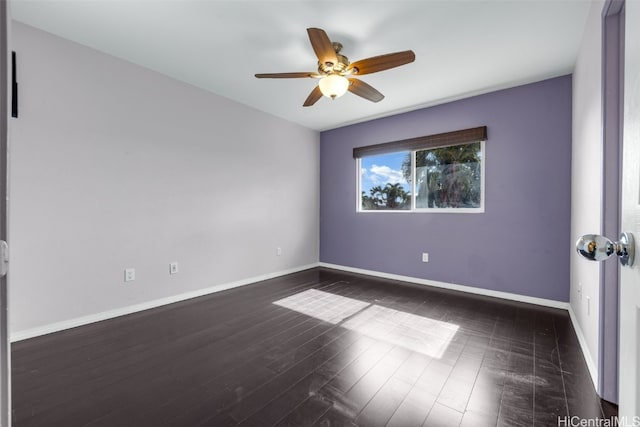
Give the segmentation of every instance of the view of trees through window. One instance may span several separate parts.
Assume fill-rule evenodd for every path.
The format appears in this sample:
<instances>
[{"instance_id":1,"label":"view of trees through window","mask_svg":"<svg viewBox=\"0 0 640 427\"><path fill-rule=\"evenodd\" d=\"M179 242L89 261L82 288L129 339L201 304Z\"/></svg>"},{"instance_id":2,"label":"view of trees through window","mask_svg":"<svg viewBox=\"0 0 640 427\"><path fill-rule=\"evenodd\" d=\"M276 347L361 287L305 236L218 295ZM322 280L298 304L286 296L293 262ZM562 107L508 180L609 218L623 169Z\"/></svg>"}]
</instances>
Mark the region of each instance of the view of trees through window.
<instances>
[{"instance_id":1,"label":"view of trees through window","mask_svg":"<svg viewBox=\"0 0 640 427\"><path fill-rule=\"evenodd\" d=\"M411 152L400 152L361 158L361 210L411 210L411 198L410 181L403 175L402 165L405 158L411 156Z\"/></svg>"},{"instance_id":2,"label":"view of trees through window","mask_svg":"<svg viewBox=\"0 0 640 427\"><path fill-rule=\"evenodd\" d=\"M368 156L361 159L361 210L396 210L477 209L482 207L482 167L483 145L480 141L473 143L406 152Z\"/></svg>"},{"instance_id":3,"label":"view of trees through window","mask_svg":"<svg viewBox=\"0 0 640 427\"><path fill-rule=\"evenodd\" d=\"M415 175L416 208L478 208L481 204L481 161L482 155L481 142L417 151L415 153L416 170ZM403 176L411 181L411 155L408 155L403 163Z\"/></svg>"}]
</instances>

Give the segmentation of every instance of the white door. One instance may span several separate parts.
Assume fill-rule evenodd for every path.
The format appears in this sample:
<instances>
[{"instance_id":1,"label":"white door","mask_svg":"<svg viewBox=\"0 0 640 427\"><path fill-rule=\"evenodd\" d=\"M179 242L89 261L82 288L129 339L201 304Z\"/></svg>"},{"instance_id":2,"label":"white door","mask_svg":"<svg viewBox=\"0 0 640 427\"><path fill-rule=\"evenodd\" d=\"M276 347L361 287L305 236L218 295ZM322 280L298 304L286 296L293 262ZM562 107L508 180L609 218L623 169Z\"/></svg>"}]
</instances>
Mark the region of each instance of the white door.
<instances>
[{"instance_id":1,"label":"white door","mask_svg":"<svg viewBox=\"0 0 640 427\"><path fill-rule=\"evenodd\" d=\"M6 248L7 232L7 154L9 127L10 96L12 84L10 83L9 34L10 14L7 1L0 1L0 104L0 166L0 253L0 280L0 427L10 426L11 422L10 415L11 408L10 399L11 390L10 365L10 352L8 318L8 296L5 258L6 252L2 251Z\"/></svg>"},{"instance_id":2,"label":"white door","mask_svg":"<svg viewBox=\"0 0 640 427\"><path fill-rule=\"evenodd\" d=\"M9 64L8 33L9 21L8 2L0 1L0 137L0 240L6 240L6 209L7 159L7 150L9 109ZM10 350L8 334L8 316L7 279L3 271L0 275L0 427L10 426Z\"/></svg>"},{"instance_id":3,"label":"white door","mask_svg":"<svg viewBox=\"0 0 640 427\"><path fill-rule=\"evenodd\" d=\"M6 240L6 209L7 159L7 142L8 138L9 102L9 62L8 35L9 19L8 2L0 1L0 137L0 240ZM10 350L8 334L8 310L7 279L3 271L0 277L0 427L9 426L11 422L9 414L10 410Z\"/></svg>"},{"instance_id":4,"label":"white door","mask_svg":"<svg viewBox=\"0 0 640 427\"><path fill-rule=\"evenodd\" d=\"M619 415L622 420L626 419L627 425L636 425L633 417L640 416L640 267L640 254L638 246L640 239L640 24L640 1L627 1L625 15L624 120L623 147L621 227L623 231L632 233L635 238L635 259L633 267L624 267L620 269L620 337L619 390Z\"/></svg>"}]
</instances>

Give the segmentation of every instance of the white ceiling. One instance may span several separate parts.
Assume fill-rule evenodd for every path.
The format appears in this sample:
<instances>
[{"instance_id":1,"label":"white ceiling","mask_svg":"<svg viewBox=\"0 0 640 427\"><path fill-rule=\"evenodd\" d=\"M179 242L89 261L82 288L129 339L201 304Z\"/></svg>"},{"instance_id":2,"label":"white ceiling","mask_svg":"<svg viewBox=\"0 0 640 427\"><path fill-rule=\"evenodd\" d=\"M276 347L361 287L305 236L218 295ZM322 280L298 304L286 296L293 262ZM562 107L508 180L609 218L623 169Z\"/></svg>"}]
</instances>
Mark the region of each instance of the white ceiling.
<instances>
[{"instance_id":1,"label":"white ceiling","mask_svg":"<svg viewBox=\"0 0 640 427\"><path fill-rule=\"evenodd\" d=\"M228 0L13 0L9 8L14 19L173 77L212 92L316 130L324 130L495 90L572 73L590 4L589 0L444 0L402 1L318 0L260 1ZM416 53L416 61L405 66L360 77L386 96L380 103L373 103L349 93L334 101L324 97L312 107L303 108L302 103L318 81L311 79L255 79L254 73L316 71L317 62L305 31L308 27L324 28L331 40L343 43L343 53L352 61L382 54L411 49Z\"/></svg>"}]
</instances>

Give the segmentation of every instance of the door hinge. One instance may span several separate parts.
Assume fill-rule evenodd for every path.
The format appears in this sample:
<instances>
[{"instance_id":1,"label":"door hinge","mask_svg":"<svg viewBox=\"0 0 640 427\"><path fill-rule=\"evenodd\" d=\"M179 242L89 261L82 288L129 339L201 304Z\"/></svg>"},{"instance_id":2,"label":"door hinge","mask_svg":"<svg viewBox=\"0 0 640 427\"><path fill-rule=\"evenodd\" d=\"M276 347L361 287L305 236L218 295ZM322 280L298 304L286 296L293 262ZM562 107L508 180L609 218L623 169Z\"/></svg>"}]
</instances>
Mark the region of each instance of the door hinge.
<instances>
[{"instance_id":1,"label":"door hinge","mask_svg":"<svg viewBox=\"0 0 640 427\"><path fill-rule=\"evenodd\" d=\"M9 251L8 244L5 240L0 240L0 278L6 276L8 272L9 258Z\"/></svg>"}]
</instances>

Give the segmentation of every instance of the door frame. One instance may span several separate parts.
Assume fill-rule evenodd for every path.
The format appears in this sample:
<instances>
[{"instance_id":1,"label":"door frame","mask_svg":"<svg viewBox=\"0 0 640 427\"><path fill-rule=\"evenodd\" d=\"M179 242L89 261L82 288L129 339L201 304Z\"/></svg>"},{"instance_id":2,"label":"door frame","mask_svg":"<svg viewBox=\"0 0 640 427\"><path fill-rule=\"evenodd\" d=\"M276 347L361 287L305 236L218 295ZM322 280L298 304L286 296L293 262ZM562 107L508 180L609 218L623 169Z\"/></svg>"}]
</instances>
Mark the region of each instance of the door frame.
<instances>
[{"instance_id":1,"label":"door frame","mask_svg":"<svg viewBox=\"0 0 640 427\"><path fill-rule=\"evenodd\" d=\"M602 106L603 146L603 166L601 212L602 224L602 235L617 239L620 231L621 214L620 207L622 142L624 78L624 0L607 0L602 11ZM618 364L619 346L619 267L617 263L601 263L599 282L600 306L599 321L598 378L597 393L604 399L614 403L618 403L618 390L619 368Z\"/></svg>"},{"instance_id":2,"label":"door frame","mask_svg":"<svg viewBox=\"0 0 640 427\"><path fill-rule=\"evenodd\" d=\"M10 15L8 1L0 0L0 101L4 106L0 115L0 240L7 240L7 196L8 164L7 159L9 131L9 115L10 107L9 84L10 75L9 68L10 64L9 55L9 37ZM3 275L0 279L0 426L10 426L11 420L10 414L11 408L11 383L9 329L8 324L8 300L7 277Z\"/></svg>"}]
</instances>

